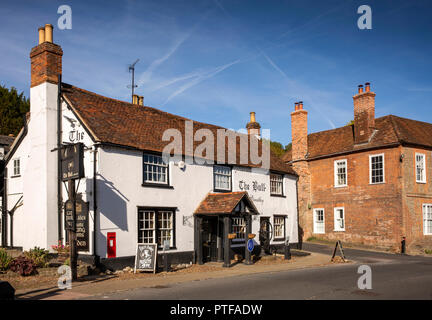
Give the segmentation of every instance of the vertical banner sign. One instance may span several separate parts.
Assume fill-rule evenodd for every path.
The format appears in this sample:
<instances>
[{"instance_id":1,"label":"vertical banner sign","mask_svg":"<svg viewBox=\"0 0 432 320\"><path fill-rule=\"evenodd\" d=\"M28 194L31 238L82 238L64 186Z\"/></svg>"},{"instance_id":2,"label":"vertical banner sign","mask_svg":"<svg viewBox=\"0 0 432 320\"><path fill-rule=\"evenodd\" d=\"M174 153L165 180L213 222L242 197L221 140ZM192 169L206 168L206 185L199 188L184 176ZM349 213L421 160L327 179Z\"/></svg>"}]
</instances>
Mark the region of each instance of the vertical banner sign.
<instances>
[{"instance_id":1,"label":"vertical banner sign","mask_svg":"<svg viewBox=\"0 0 432 320\"><path fill-rule=\"evenodd\" d=\"M79 179L84 178L84 166L83 162L84 156L84 147L83 143L78 143L74 144L68 145L63 146L61 154L62 179L64 181L75 179Z\"/></svg>"},{"instance_id":2,"label":"vertical banner sign","mask_svg":"<svg viewBox=\"0 0 432 320\"><path fill-rule=\"evenodd\" d=\"M89 224L88 217L89 215L88 204L89 203L77 198L76 203L76 242L78 251L89 251Z\"/></svg>"}]
</instances>

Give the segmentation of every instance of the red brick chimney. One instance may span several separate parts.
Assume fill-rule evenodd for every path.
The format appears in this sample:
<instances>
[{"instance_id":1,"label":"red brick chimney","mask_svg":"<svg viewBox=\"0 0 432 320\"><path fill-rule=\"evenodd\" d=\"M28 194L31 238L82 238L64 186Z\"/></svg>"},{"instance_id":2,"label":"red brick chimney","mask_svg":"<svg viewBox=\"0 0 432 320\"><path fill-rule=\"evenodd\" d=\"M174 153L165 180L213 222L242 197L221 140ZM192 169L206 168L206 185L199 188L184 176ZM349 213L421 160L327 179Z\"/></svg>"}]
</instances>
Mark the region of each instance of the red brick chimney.
<instances>
[{"instance_id":1,"label":"red brick chimney","mask_svg":"<svg viewBox=\"0 0 432 320\"><path fill-rule=\"evenodd\" d=\"M256 120L255 116L255 112L250 112L250 121L246 126L249 135L253 134L254 135L260 136L260 130L261 126L260 125Z\"/></svg>"},{"instance_id":2,"label":"red brick chimney","mask_svg":"<svg viewBox=\"0 0 432 320\"><path fill-rule=\"evenodd\" d=\"M292 140L292 161L305 160L308 149L307 134L307 116L308 112L303 109L303 102L299 102L295 104L295 111L291 113L291 118Z\"/></svg>"},{"instance_id":3,"label":"red brick chimney","mask_svg":"<svg viewBox=\"0 0 432 320\"><path fill-rule=\"evenodd\" d=\"M45 27L38 28L39 38L39 44L31 50L30 54L31 64L31 88L45 82L56 84L58 81L58 75L62 73L62 58L63 52L60 46L53 43L53 26L50 24L46 24Z\"/></svg>"},{"instance_id":4,"label":"red brick chimney","mask_svg":"<svg viewBox=\"0 0 432 320\"><path fill-rule=\"evenodd\" d=\"M370 91L370 83L366 83L364 92L363 90L363 86L359 85L358 93L353 97L354 103L354 140L355 144L367 143L371 137L373 133L375 126L375 98L376 94Z\"/></svg>"}]
</instances>

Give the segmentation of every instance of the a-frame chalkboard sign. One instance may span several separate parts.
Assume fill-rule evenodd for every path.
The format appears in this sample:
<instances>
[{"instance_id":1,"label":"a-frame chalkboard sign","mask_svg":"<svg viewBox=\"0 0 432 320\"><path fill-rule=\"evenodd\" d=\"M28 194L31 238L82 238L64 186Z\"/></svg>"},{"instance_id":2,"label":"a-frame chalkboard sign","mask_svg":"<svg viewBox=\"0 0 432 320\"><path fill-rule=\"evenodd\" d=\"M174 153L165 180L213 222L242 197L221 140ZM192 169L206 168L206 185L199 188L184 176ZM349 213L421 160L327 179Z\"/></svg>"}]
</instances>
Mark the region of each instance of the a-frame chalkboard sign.
<instances>
[{"instance_id":1,"label":"a-frame chalkboard sign","mask_svg":"<svg viewBox=\"0 0 432 320\"><path fill-rule=\"evenodd\" d=\"M151 271L156 272L157 258L157 248L158 250L157 244L151 244L137 243L137 249L135 259L134 270L134 274L137 271Z\"/></svg>"}]
</instances>

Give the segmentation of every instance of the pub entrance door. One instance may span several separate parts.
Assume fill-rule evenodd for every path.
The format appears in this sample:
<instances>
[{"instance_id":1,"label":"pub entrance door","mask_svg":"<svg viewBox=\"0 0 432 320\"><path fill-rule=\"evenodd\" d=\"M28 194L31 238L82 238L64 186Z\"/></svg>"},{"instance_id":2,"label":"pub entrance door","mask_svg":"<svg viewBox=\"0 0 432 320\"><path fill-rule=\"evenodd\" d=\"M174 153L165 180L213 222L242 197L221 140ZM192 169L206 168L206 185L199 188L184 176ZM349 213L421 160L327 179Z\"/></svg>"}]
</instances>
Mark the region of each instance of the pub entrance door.
<instances>
[{"instance_id":1,"label":"pub entrance door","mask_svg":"<svg viewBox=\"0 0 432 320\"><path fill-rule=\"evenodd\" d=\"M218 217L204 217L202 223L202 238L203 258L203 262L217 261L217 245L218 223Z\"/></svg>"}]
</instances>

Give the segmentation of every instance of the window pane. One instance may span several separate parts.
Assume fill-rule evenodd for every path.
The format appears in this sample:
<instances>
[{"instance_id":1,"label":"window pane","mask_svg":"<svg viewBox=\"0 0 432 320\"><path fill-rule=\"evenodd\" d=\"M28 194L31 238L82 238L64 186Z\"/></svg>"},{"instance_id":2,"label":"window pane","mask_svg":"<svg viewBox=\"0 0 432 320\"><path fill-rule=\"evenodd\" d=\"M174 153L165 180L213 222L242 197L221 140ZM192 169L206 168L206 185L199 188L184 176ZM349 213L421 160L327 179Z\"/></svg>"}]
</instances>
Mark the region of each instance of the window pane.
<instances>
[{"instance_id":1,"label":"window pane","mask_svg":"<svg viewBox=\"0 0 432 320\"><path fill-rule=\"evenodd\" d=\"M214 181L215 185L214 188L217 189L226 190L230 190L231 188L231 168L229 167L215 166L214 169Z\"/></svg>"},{"instance_id":2,"label":"window pane","mask_svg":"<svg viewBox=\"0 0 432 320\"><path fill-rule=\"evenodd\" d=\"M149 182L156 183L167 184L168 179L167 178L167 170L168 166L163 160L162 156L145 154L143 158L144 164L144 182Z\"/></svg>"}]
</instances>

